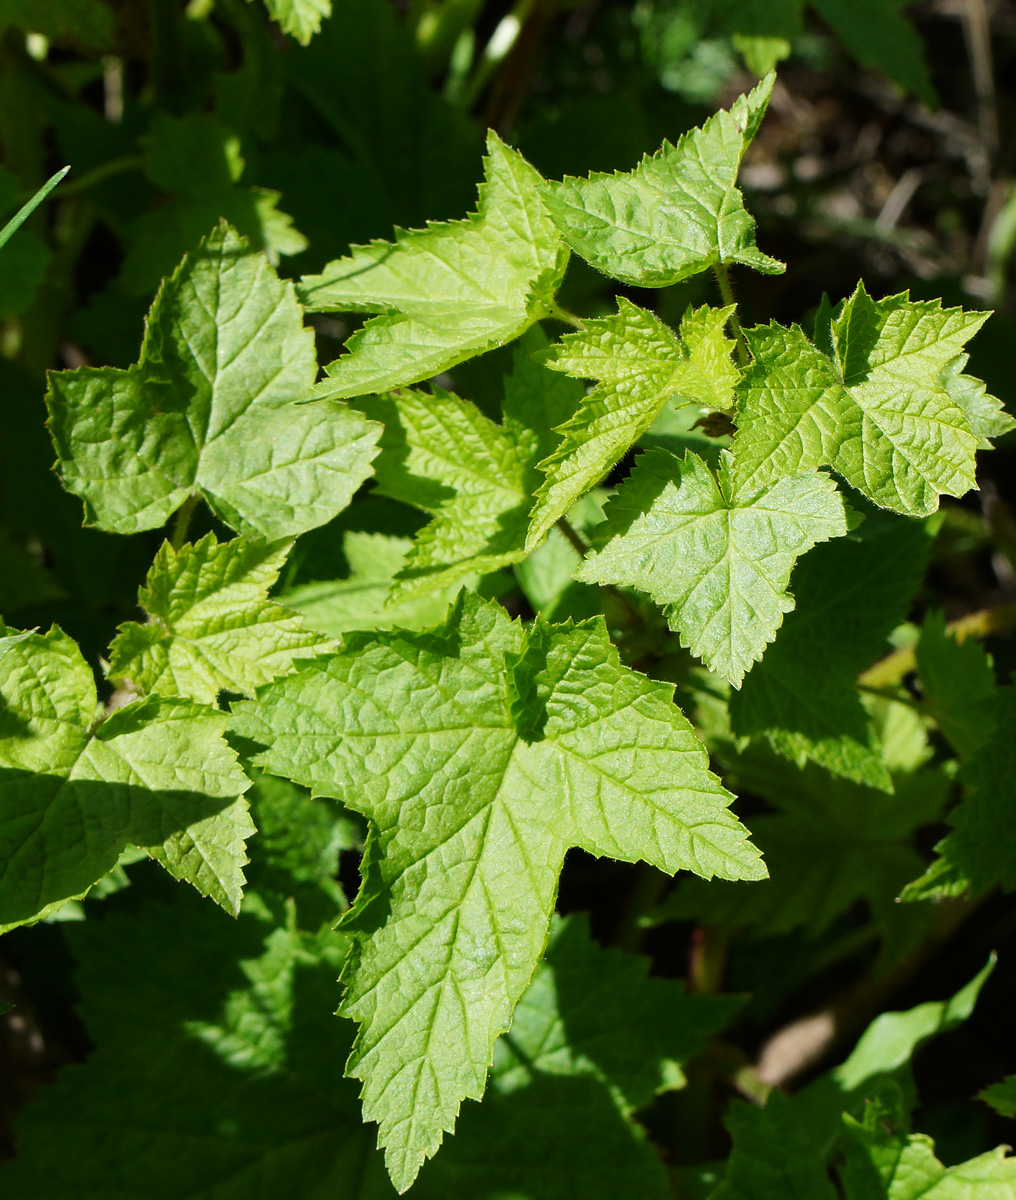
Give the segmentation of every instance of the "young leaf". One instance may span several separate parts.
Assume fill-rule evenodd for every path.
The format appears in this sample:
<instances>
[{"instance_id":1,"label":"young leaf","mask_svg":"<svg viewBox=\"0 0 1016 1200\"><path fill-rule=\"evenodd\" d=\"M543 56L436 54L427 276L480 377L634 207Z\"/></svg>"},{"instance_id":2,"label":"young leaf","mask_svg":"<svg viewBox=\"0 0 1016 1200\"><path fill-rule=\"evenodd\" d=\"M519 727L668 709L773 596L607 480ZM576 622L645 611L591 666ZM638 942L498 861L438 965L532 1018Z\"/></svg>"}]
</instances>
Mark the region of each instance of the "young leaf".
<instances>
[{"instance_id":1,"label":"young leaf","mask_svg":"<svg viewBox=\"0 0 1016 1200\"><path fill-rule=\"evenodd\" d=\"M717 264L740 263L772 275L784 271L784 265L761 253L755 245L754 221L744 209L736 181L742 158L762 120L776 79L771 73L749 94L739 97L730 110L714 114L703 127L684 134L675 147L668 142L629 173L593 174L585 179L570 178L544 186L546 205L569 245L598 270L631 285L647 287L666 287Z\"/></svg>"},{"instance_id":2,"label":"young leaf","mask_svg":"<svg viewBox=\"0 0 1016 1200\"><path fill-rule=\"evenodd\" d=\"M716 408L729 408L738 374L730 359L734 344L723 330L732 309L689 308L681 322L680 337L655 316L619 296L617 314L587 322L584 330L564 337L548 356L547 365L574 377L596 379L600 384L587 396L570 421L558 428L563 438L556 450L539 465L547 477L539 491L531 519L528 548L532 550L583 493L600 481L638 438L645 434L669 401L676 405L696 403Z\"/></svg>"},{"instance_id":3,"label":"young leaf","mask_svg":"<svg viewBox=\"0 0 1016 1200\"><path fill-rule=\"evenodd\" d=\"M112 532L129 533L160 526L192 495L202 495L219 518L242 533L272 540L289 537L324 523L343 509L368 474L380 429L343 405L300 407L291 402L305 396L316 374L313 332L305 327L290 283L279 280L267 261L222 223L163 285L151 311L139 363L127 370L89 367L50 373L50 426L59 458L58 470L66 487L84 499L88 521Z\"/></svg>"},{"instance_id":4,"label":"young leaf","mask_svg":"<svg viewBox=\"0 0 1016 1200\"><path fill-rule=\"evenodd\" d=\"M725 455L717 476L696 454L680 458L660 448L641 454L629 478L605 507L606 523L597 536L602 548L583 562L575 577L581 581L633 587L648 594L663 607L671 628L680 633L683 644L737 688L754 662L758 661L795 603L786 590L796 559L821 541L846 534L848 526L843 502L831 478L816 471L791 477L762 490L739 490L731 479L729 455Z\"/></svg>"},{"instance_id":5,"label":"young leaf","mask_svg":"<svg viewBox=\"0 0 1016 1200\"><path fill-rule=\"evenodd\" d=\"M930 531L921 524L871 514L856 533L813 550L794 573L795 611L787 616L778 638L730 700L731 723L737 736L764 734L777 751L801 765L810 758L834 774L891 792L892 782L880 755L872 724L855 688L856 678L880 653L890 632L905 618L914 592L919 587L930 546Z\"/></svg>"},{"instance_id":6,"label":"young leaf","mask_svg":"<svg viewBox=\"0 0 1016 1200\"><path fill-rule=\"evenodd\" d=\"M299 296L310 311L352 311L382 314L367 321L346 343L348 353L329 365L314 395L324 399L350 397L384 390L430 378L492 347L511 341L547 313L567 264L568 252L546 211L539 190L541 176L491 130L488 136L484 183L480 185L478 211L460 222L431 223L423 230L397 230L395 244L381 241L353 248L352 255L329 264L322 274L303 278Z\"/></svg>"},{"instance_id":7,"label":"young leaf","mask_svg":"<svg viewBox=\"0 0 1016 1200\"><path fill-rule=\"evenodd\" d=\"M968 354L961 354L945 366L940 376L940 382L955 402L963 409L974 433L979 440L978 449L992 449L991 438L1000 437L1016 428L1016 420L1004 410L1002 401L987 392L985 382L962 372L969 358Z\"/></svg>"},{"instance_id":8,"label":"young leaf","mask_svg":"<svg viewBox=\"0 0 1016 1200\"><path fill-rule=\"evenodd\" d=\"M975 452L978 442L966 413L942 381L943 373L989 314L942 308L940 301L910 301L908 293L872 301L861 283L831 323L832 353L829 357L814 346L797 326L786 329L774 323L744 331L753 359L739 387L734 448L737 480L743 485L763 486L799 471L828 465L878 505L906 515L927 515L937 510L940 494L960 496L975 486Z\"/></svg>"},{"instance_id":9,"label":"young leaf","mask_svg":"<svg viewBox=\"0 0 1016 1200\"><path fill-rule=\"evenodd\" d=\"M707 769L707 757L666 688L622 668L601 621L524 631L497 606L465 594L444 628L426 632L349 636L342 653L270 686L256 704L238 703L233 727L269 748L256 760L270 770L331 796L372 818L378 837L363 869L365 882L348 923L356 944L346 969L344 1012L362 1024L348 1071L364 1081L364 1116L377 1122L395 1186L404 1190L453 1125L462 1099L481 1097L495 1037L509 1026L513 1009L540 959L565 849L570 845L629 861L644 859L670 873L685 868L707 876L762 878L766 871L728 807L730 799Z\"/></svg>"},{"instance_id":10,"label":"young leaf","mask_svg":"<svg viewBox=\"0 0 1016 1200\"><path fill-rule=\"evenodd\" d=\"M294 660L333 650L335 645L307 628L292 611L268 600L268 594L291 548L238 538L222 545L211 532L194 545L185 545L179 550L164 542L138 596L139 604L149 617L145 623L128 622L121 625L111 648L108 676L114 680L128 679L140 691L168 696L184 696L213 706L222 689L252 696L258 686L293 669Z\"/></svg>"},{"instance_id":11,"label":"young leaf","mask_svg":"<svg viewBox=\"0 0 1016 1200\"><path fill-rule=\"evenodd\" d=\"M287 606L303 614L308 627L334 637L348 631L398 627L415 629L438 623L445 617L450 601L461 586L474 586L476 577L467 575L444 587L424 593L404 602L388 605L386 600L406 564L413 545L411 539L380 534L351 531L344 535L343 548L351 572L347 578L299 585L281 592L279 600Z\"/></svg>"},{"instance_id":12,"label":"young leaf","mask_svg":"<svg viewBox=\"0 0 1016 1200\"><path fill-rule=\"evenodd\" d=\"M56 628L9 645L0 662L0 864L0 927L30 921L50 904L79 895L115 865L118 856L128 843L142 848L174 874L234 913L238 910L245 861L244 839L255 832L242 796L250 785L223 739L225 715L184 700L150 699L119 709L95 728L97 701L93 676L74 642Z\"/></svg>"},{"instance_id":13,"label":"young leaf","mask_svg":"<svg viewBox=\"0 0 1016 1200\"><path fill-rule=\"evenodd\" d=\"M322 20L331 14L331 0L266 0L266 6L271 17L276 21L284 32L294 37L303 45L307 45L320 28Z\"/></svg>"},{"instance_id":14,"label":"young leaf","mask_svg":"<svg viewBox=\"0 0 1016 1200\"><path fill-rule=\"evenodd\" d=\"M432 513L433 520L418 534L389 596L393 603L405 602L432 590L447 588L469 574L484 574L523 558L534 479L532 465L508 428L494 424L473 404L437 387L432 394L408 389L362 402L363 412L384 425L375 472L380 493Z\"/></svg>"},{"instance_id":15,"label":"young leaf","mask_svg":"<svg viewBox=\"0 0 1016 1200\"><path fill-rule=\"evenodd\" d=\"M935 612L926 617L915 653L919 678L927 709L949 742L962 758L972 758L986 742L994 728L996 687L991 660L973 636L961 643L947 631L943 615Z\"/></svg>"}]
</instances>

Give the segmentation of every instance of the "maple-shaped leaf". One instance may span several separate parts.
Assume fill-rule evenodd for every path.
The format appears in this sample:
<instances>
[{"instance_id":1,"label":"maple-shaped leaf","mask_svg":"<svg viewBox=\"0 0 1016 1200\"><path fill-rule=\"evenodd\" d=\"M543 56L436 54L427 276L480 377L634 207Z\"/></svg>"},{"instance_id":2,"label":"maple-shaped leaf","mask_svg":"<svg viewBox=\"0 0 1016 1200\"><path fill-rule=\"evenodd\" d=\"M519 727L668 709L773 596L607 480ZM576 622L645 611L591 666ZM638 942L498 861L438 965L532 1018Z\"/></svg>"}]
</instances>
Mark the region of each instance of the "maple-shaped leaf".
<instances>
[{"instance_id":1,"label":"maple-shaped leaf","mask_svg":"<svg viewBox=\"0 0 1016 1200\"><path fill-rule=\"evenodd\" d=\"M764 489L738 489L732 481L729 454L725 454L717 475L694 453L680 458L661 448L642 453L629 477L605 508L606 523L597 534L600 551L586 558L575 577L580 581L633 587L648 594L663 607L671 628L680 634L683 644L736 687L773 639L794 602L786 589L797 558L817 543L846 534L848 527L843 501L830 477L815 471L786 478Z\"/></svg>"},{"instance_id":2,"label":"maple-shaped leaf","mask_svg":"<svg viewBox=\"0 0 1016 1200\"><path fill-rule=\"evenodd\" d=\"M161 526L190 496L203 496L218 517L242 533L274 540L295 535L327 522L344 508L369 473L379 429L342 404L302 407L292 402L305 397L317 373L313 332L304 326L291 283L280 281L267 261L226 225L220 224L165 282L151 310L139 362L127 370L88 367L49 373L50 427L59 457L57 468L65 486L85 501L87 521L111 532L129 533Z\"/></svg>"},{"instance_id":3,"label":"maple-shaped leaf","mask_svg":"<svg viewBox=\"0 0 1016 1200\"><path fill-rule=\"evenodd\" d=\"M406 389L363 402L363 411L385 426L375 467L378 490L385 495L429 512L433 518L417 535L388 597L397 604L436 589L445 588L467 575L487 573L524 558L531 498L536 482L532 461L507 427L495 424L471 403L437 387L432 393Z\"/></svg>"},{"instance_id":4,"label":"maple-shaped leaf","mask_svg":"<svg viewBox=\"0 0 1016 1200\"><path fill-rule=\"evenodd\" d=\"M908 292L874 301L861 284L829 323L830 354L822 353L796 325L788 329L774 323L744 331L753 359L739 384L734 447L737 479L761 487L782 477L827 464L877 505L907 515L927 515L937 510L940 494L960 496L975 486L975 453L978 441L966 411L943 381L943 373L990 314L942 308L940 301L910 301Z\"/></svg>"},{"instance_id":5,"label":"maple-shaped leaf","mask_svg":"<svg viewBox=\"0 0 1016 1200\"><path fill-rule=\"evenodd\" d=\"M145 623L126 622L112 644L107 675L114 680L127 680L142 692L185 697L213 705L221 690L253 696L256 687L292 670L294 661L333 649L335 645L306 627L293 611L267 599L291 546L238 539L221 544L211 532L194 545L183 545L178 551L164 541L139 593L139 604L149 617Z\"/></svg>"},{"instance_id":6,"label":"maple-shaped leaf","mask_svg":"<svg viewBox=\"0 0 1016 1200\"><path fill-rule=\"evenodd\" d=\"M289 34L302 44L306 46L320 29L322 20L330 16L332 8L332 0L266 0L266 6L270 15L285 33Z\"/></svg>"},{"instance_id":7,"label":"maple-shaped leaf","mask_svg":"<svg viewBox=\"0 0 1016 1200\"><path fill-rule=\"evenodd\" d=\"M776 750L802 765L809 758L833 773L891 792L892 781L879 753L878 739L855 686L857 676L879 656L891 631L906 618L910 603L921 582L932 536L926 525L873 512L854 534L816 548L799 564L794 573L795 611L786 617L778 638L730 699L731 723L737 736L764 734Z\"/></svg>"},{"instance_id":8,"label":"maple-shaped leaf","mask_svg":"<svg viewBox=\"0 0 1016 1200\"><path fill-rule=\"evenodd\" d=\"M600 481L637 439L647 432L669 401L676 406L695 403L723 409L730 406L738 373L731 360L734 343L724 330L732 309L689 308L682 319L679 335L649 312L619 296L617 314L588 321L583 330L565 336L548 354L547 365L572 377L598 380L598 386L586 397L571 419L557 429L563 437L555 451L538 465L547 478L539 490L531 518L528 548L533 549L582 494Z\"/></svg>"},{"instance_id":9,"label":"maple-shaped leaf","mask_svg":"<svg viewBox=\"0 0 1016 1200\"><path fill-rule=\"evenodd\" d=\"M915 653L918 676L925 703L925 707L955 750L962 758L972 758L991 735L995 722L996 682L991 660L973 636L961 642L948 632L943 616L938 612L927 615Z\"/></svg>"},{"instance_id":10,"label":"maple-shaped leaf","mask_svg":"<svg viewBox=\"0 0 1016 1200\"><path fill-rule=\"evenodd\" d=\"M784 265L760 252L755 245L754 221L744 208L736 183L741 160L765 113L776 77L771 73L748 94L739 97L730 110L716 113L702 127L685 133L675 146L667 142L629 173L592 174L586 179L568 177L560 183L548 183L543 190L549 210L571 248L603 273L635 286L665 287L719 264L740 263L772 275L783 272Z\"/></svg>"},{"instance_id":11,"label":"maple-shaped leaf","mask_svg":"<svg viewBox=\"0 0 1016 1200\"><path fill-rule=\"evenodd\" d=\"M492 131L488 135L485 172L476 213L463 220L428 224L424 230L396 230L396 242L375 241L328 265L321 274L303 278L299 296L310 311L352 311L378 314L347 340L347 353L326 368L327 376L316 386L316 397L339 398L384 391L432 377L488 349L511 341L548 313L567 263L568 252L545 208L539 190L543 177Z\"/></svg>"},{"instance_id":12,"label":"maple-shaped leaf","mask_svg":"<svg viewBox=\"0 0 1016 1200\"><path fill-rule=\"evenodd\" d=\"M36 633L8 647L0 660L0 920L0 927L26 922L56 902L81 894L112 867L127 844L141 847L173 873L235 914L243 885L244 839L255 832L242 796L250 784L222 737L227 716L186 700L153 698L118 709L100 723L94 678L75 643L56 627L45 634Z\"/></svg>"},{"instance_id":13,"label":"maple-shaped leaf","mask_svg":"<svg viewBox=\"0 0 1016 1200\"><path fill-rule=\"evenodd\" d=\"M351 630L400 627L416 629L440 622L446 615L449 604L460 586L474 586L478 579L471 575L459 577L455 582L399 603L387 604L387 599L406 563L413 546L410 538L348 530L344 535L343 548L350 572L346 578L301 584L283 591L277 598L287 607L302 613L308 627L333 637Z\"/></svg>"},{"instance_id":14,"label":"maple-shaped leaf","mask_svg":"<svg viewBox=\"0 0 1016 1200\"><path fill-rule=\"evenodd\" d=\"M454 1123L462 1099L482 1096L495 1038L503 1031L541 956L565 850L570 846L628 861L643 859L670 873L683 869L731 878L764 878L765 869L728 805L731 799L708 769L707 755L665 687L622 667L601 620L555 627L539 623L528 633L496 605L462 593L446 626L430 631L348 635L342 653L269 686L255 703L238 703L233 728L268 747L256 762L370 817L376 832L362 869L365 882L347 925L357 942L343 976L348 988L342 1010L362 1026L347 1070L363 1082L364 1115L377 1121L393 1181L404 1191Z\"/></svg>"}]
</instances>

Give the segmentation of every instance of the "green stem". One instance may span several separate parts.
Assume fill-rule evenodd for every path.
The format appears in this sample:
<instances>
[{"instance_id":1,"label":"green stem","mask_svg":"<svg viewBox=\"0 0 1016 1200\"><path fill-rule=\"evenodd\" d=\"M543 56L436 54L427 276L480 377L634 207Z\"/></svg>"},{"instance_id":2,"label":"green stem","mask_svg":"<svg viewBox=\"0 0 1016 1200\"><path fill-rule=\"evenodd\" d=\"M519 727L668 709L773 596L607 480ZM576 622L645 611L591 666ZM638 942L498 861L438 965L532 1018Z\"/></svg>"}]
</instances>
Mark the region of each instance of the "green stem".
<instances>
[{"instance_id":1,"label":"green stem","mask_svg":"<svg viewBox=\"0 0 1016 1200\"><path fill-rule=\"evenodd\" d=\"M553 300L546 303L547 315L556 319L577 329L584 329L586 326L584 320L560 306Z\"/></svg>"},{"instance_id":2,"label":"green stem","mask_svg":"<svg viewBox=\"0 0 1016 1200\"><path fill-rule=\"evenodd\" d=\"M587 555L590 547L588 545L566 518L562 516L556 522L557 526L582 559Z\"/></svg>"},{"instance_id":3,"label":"green stem","mask_svg":"<svg viewBox=\"0 0 1016 1200\"><path fill-rule=\"evenodd\" d=\"M739 319L728 270L724 263L715 263L713 269L724 305L733 309L729 318L731 329L734 334L738 359L742 367L747 366L751 360L747 345Z\"/></svg>"},{"instance_id":4,"label":"green stem","mask_svg":"<svg viewBox=\"0 0 1016 1200\"><path fill-rule=\"evenodd\" d=\"M191 519L201 496L197 493L191 493L184 502L177 514L170 542L172 549L178 552L182 547L186 539Z\"/></svg>"}]
</instances>

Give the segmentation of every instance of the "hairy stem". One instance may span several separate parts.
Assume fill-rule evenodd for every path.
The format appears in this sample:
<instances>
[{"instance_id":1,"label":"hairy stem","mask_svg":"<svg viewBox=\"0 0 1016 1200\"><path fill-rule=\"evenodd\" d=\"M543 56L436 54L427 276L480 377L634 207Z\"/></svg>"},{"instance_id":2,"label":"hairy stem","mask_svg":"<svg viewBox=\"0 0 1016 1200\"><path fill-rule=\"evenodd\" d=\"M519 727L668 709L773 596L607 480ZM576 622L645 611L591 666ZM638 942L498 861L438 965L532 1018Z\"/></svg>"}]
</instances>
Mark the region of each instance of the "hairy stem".
<instances>
[{"instance_id":1,"label":"hairy stem","mask_svg":"<svg viewBox=\"0 0 1016 1200\"><path fill-rule=\"evenodd\" d=\"M725 264L717 263L712 267L724 305L733 308L729 318L730 326L735 338L738 361L742 367L747 366L750 360L748 348L739 319L728 270Z\"/></svg>"},{"instance_id":2,"label":"hairy stem","mask_svg":"<svg viewBox=\"0 0 1016 1200\"><path fill-rule=\"evenodd\" d=\"M572 326L577 329L584 329L586 321L558 305L555 300L547 303L548 315Z\"/></svg>"},{"instance_id":3,"label":"hairy stem","mask_svg":"<svg viewBox=\"0 0 1016 1200\"><path fill-rule=\"evenodd\" d=\"M585 558L590 548L589 546L566 518L562 516L557 520L556 524L572 546L581 557Z\"/></svg>"}]
</instances>

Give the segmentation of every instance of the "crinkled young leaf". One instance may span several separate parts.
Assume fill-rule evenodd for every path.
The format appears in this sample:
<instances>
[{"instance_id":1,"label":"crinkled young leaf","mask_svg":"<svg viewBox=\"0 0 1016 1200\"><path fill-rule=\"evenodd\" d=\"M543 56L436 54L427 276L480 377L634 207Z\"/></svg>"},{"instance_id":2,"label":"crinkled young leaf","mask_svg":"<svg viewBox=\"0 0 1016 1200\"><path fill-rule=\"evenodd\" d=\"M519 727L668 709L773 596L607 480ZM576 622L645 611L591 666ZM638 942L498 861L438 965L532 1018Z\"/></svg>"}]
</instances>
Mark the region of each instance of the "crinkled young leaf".
<instances>
[{"instance_id":1,"label":"crinkled young leaf","mask_svg":"<svg viewBox=\"0 0 1016 1200\"><path fill-rule=\"evenodd\" d=\"M482 1095L493 1046L540 959L565 849L572 845L629 861L644 859L670 873L685 868L707 876L762 878L766 871L727 805L731 799L707 769L707 755L665 687L621 667L601 621L524 631L497 606L464 594L445 627L427 632L350 635L341 652L265 689L256 704L238 703L233 727L268 747L257 762L371 817L378 835L364 867L365 883L348 924L356 944L343 975L348 989L342 1010L362 1025L348 1070L363 1081L364 1116L377 1122L395 1186L405 1190L454 1122L462 1099Z\"/></svg>"},{"instance_id":2,"label":"crinkled young leaf","mask_svg":"<svg viewBox=\"0 0 1016 1200\"><path fill-rule=\"evenodd\" d=\"M546 205L569 245L592 265L608 275L635 286L665 287L719 264L740 263L772 275L784 271L784 265L757 250L753 220L744 208L736 181L743 155L760 125L772 92L775 76L770 74L751 93L739 97L730 110L714 114L703 127L684 134L675 147L668 142L629 173L593 174L584 180L572 177L544 186Z\"/></svg>"},{"instance_id":3,"label":"crinkled young leaf","mask_svg":"<svg viewBox=\"0 0 1016 1200\"><path fill-rule=\"evenodd\" d=\"M314 332L304 327L291 283L280 281L268 262L227 226L220 224L163 286L150 313L139 363L126 370L88 367L51 373L48 401L60 476L68 489L84 499L88 521L112 532L129 533L160 526L193 494L204 497L218 517L242 533L272 539L290 537L326 522L343 509L368 474L380 429L343 405L297 406L315 380Z\"/></svg>"},{"instance_id":4,"label":"crinkled young leaf","mask_svg":"<svg viewBox=\"0 0 1016 1200\"><path fill-rule=\"evenodd\" d=\"M794 602L786 590L797 558L816 544L847 533L848 524L842 499L830 477L813 471L787 478L765 489L737 489L732 481L729 455L725 455L717 475L695 454L680 458L660 448L641 454L629 478L606 504L606 523L597 536L602 549L586 558L575 577L581 581L635 587L663 606L670 627L680 634L682 643L736 687L772 641Z\"/></svg>"},{"instance_id":5,"label":"crinkled young leaf","mask_svg":"<svg viewBox=\"0 0 1016 1200\"><path fill-rule=\"evenodd\" d=\"M890 632L906 617L913 594L920 585L932 536L926 525L872 513L853 535L816 548L799 564L794 574L795 611L787 616L777 639L730 700L731 723L737 736L764 734L776 750L801 765L809 758L833 773L890 792L893 784L880 756L875 732L855 686L856 676L878 657Z\"/></svg>"},{"instance_id":6,"label":"crinkled young leaf","mask_svg":"<svg viewBox=\"0 0 1016 1200\"><path fill-rule=\"evenodd\" d=\"M266 0L266 6L271 17L276 21L284 32L294 37L303 45L307 45L320 28L322 20L331 14L331 0Z\"/></svg>"},{"instance_id":7,"label":"crinkled young leaf","mask_svg":"<svg viewBox=\"0 0 1016 1200\"><path fill-rule=\"evenodd\" d=\"M540 489L531 519L528 547L533 549L582 494L599 482L639 437L645 434L669 401L678 406L693 402L721 409L730 406L738 372L730 360L734 344L724 331L732 309L687 309L678 335L651 313L619 296L617 314L587 322L584 330L565 336L547 357L547 365L574 377L597 379L598 385L585 399L572 418L557 430L564 437L555 451L538 465L547 477Z\"/></svg>"},{"instance_id":8,"label":"crinkled young leaf","mask_svg":"<svg viewBox=\"0 0 1016 1200\"><path fill-rule=\"evenodd\" d=\"M411 539L380 534L351 531L344 535L343 548L351 572L347 578L299 585L281 592L278 599L287 606L303 614L308 627L334 637L351 630L400 627L416 629L440 622L445 617L450 602L461 586L472 586L477 581L470 574L436 590L418 594L412 599L389 605L386 601L406 563L413 545Z\"/></svg>"},{"instance_id":9,"label":"crinkled young leaf","mask_svg":"<svg viewBox=\"0 0 1016 1200\"><path fill-rule=\"evenodd\" d=\"M990 314L942 308L940 301L910 301L908 292L872 301L862 283L831 322L832 353L828 356L812 344L796 325L788 329L774 323L744 331L753 359L739 384L734 449L737 480L744 485L762 486L801 471L827 465L878 505L906 515L927 515L937 510L940 494L960 496L975 486L975 453L978 441L965 410L942 380L943 373Z\"/></svg>"},{"instance_id":10,"label":"crinkled young leaf","mask_svg":"<svg viewBox=\"0 0 1016 1200\"><path fill-rule=\"evenodd\" d=\"M327 367L327 376L314 391L319 398L341 398L382 391L432 377L481 352L514 339L547 313L567 264L568 252L545 208L539 189L542 177L491 130L488 136L484 183L480 184L478 210L464 220L430 224L423 230L396 230L396 242L375 241L328 265L321 274L303 278L299 296L310 311L354 311L380 314L369 321L346 342L347 353Z\"/></svg>"},{"instance_id":11,"label":"crinkled young leaf","mask_svg":"<svg viewBox=\"0 0 1016 1200\"><path fill-rule=\"evenodd\" d=\"M926 616L915 652L918 675L927 710L958 754L965 759L973 757L989 737L994 727L996 686L992 661L974 637L960 642L947 631L942 613L934 612Z\"/></svg>"},{"instance_id":12,"label":"crinkled young leaf","mask_svg":"<svg viewBox=\"0 0 1016 1200\"><path fill-rule=\"evenodd\" d=\"M432 393L406 389L363 402L363 411L385 426L375 467L378 489L385 495L429 512L433 518L418 534L391 590L389 599L396 604L437 589L447 588L467 575L487 573L523 558L534 479L533 464L507 427L493 423L475 405L437 387Z\"/></svg>"},{"instance_id":13,"label":"crinkled young leaf","mask_svg":"<svg viewBox=\"0 0 1016 1200\"><path fill-rule=\"evenodd\" d=\"M139 593L139 604L149 617L146 623L127 622L121 626L111 648L107 675L114 680L128 680L142 692L185 697L213 705L222 689L252 696L258 686L292 670L294 661L333 649L335 645L306 627L293 611L267 599L291 547L238 538L221 545L211 532L194 545L187 544L176 550L164 541Z\"/></svg>"},{"instance_id":14,"label":"crinkled young leaf","mask_svg":"<svg viewBox=\"0 0 1016 1200\"><path fill-rule=\"evenodd\" d=\"M119 709L96 727L97 702L94 678L75 643L56 627L7 647L0 664L0 927L32 920L51 903L78 896L114 866L126 844L138 846L228 910L237 912L243 883L244 839L255 832L242 796L250 784L222 737L227 716L189 701L153 698Z\"/></svg>"}]
</instances>

